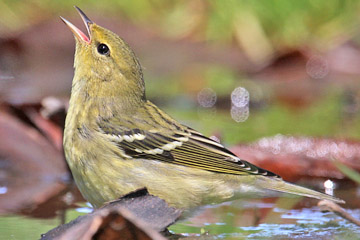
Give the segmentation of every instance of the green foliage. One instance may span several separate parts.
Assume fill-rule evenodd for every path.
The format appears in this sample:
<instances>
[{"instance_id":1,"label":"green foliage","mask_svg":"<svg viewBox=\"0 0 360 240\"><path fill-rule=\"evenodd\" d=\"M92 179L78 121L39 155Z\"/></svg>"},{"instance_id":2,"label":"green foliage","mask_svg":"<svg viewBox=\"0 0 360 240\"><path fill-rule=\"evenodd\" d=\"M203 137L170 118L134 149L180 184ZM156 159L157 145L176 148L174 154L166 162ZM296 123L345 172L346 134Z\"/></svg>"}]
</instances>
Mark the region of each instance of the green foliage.
<instances>
[{"instance_id":1,"label":"green foliage","mask_svg":"<svg viewBox=\"0 0 360 240\"><path fill-rule=\"evenodd\" d=\"M313 42L317 47L322 48L332 44L331 40L338 36L347 34L356 28L359 21L358 12L360 1L350 0L345 1L337 0L320 1L304 0L300 1L274 0L251 1L245 0L215 0L211 1L201 0L192 1L140 0L113 0L102 2L93 0L87 1L83 0L79 1L70 0L60 1L42 1L38 0L20 1L10 1L2 0L0 4L0 31L15 30L36 22L42 17L46 17L58 14L73 14L72 6L77 5L86 11L91 13L92 9L100 16L126 17L139 24L150 25L161 30L163 34L175 37L181 37L194 34L197 39L204 40L225 42L229 43L235 38L246 38L254 40L254 46L262 44L258 34L264 34L263 41L269 41L276 49L283 46L289 46L296 47ZM243 26L247 24L254 24L259 28L249 32Z\"/></svg>"},{"instance_id":2,"label":"green foliage","mask_svg":"<svg viewBox=\"0 0 360 240\"><path fill-rule=\"evenodd\" d=\"M235 74L228 69L218 66L209 66L206 72L205 71L205 75L207 82L207 86L213 89L217 94L219 96L227 95L228 94L235 88L238 81L237 80Z\"/></svg>"},{"instance_id":3,"label":"green foliage","mask_svg":"<svg viewBox=\"0 0 360 240\"><path fill-rule=\"evenodd\" d=\"M2 216L0 219L0 233L1 239L40 239L42 233L45 233L51 229L59 225L61 223L57 220L53 219L49 220L27 218L22 216Z\"/></svg>"},{"instance_id":4,"label":"green foliage","mask_svg":"<svg viewBox=\"0 0 360 240\"><path fill-rule=\"evenodd\" d=\"M223 1L219 0L217 1L212 1L211 7L209 13L209 20L207 30L207 35L209 39L217 39L230 40L236 24L237 18L245 13L253 15L260 23L269 38L276 44L282 44L290 46L296 46L311 38L326 38L340 31L349 31L357 19L357 10L360 4L360 1L343 1L339 0L321 1L313 1L309 0L299 1L275 0L269 1L253 1L241 0Z\"/></svg>"}]
</instances>

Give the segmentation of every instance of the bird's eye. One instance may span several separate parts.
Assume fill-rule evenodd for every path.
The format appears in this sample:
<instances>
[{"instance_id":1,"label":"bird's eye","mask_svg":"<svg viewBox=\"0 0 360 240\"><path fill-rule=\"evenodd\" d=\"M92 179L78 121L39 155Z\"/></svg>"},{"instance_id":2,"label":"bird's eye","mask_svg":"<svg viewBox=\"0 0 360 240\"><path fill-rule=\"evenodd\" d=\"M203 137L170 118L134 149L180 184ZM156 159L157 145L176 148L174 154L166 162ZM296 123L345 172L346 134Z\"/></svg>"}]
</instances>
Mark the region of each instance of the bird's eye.
<instances>
[{"instance_id":1,"label":"bird's eye","mask_svg":"<svg viewBox=\"0 0 360 240\"><path fill-rule=\"evenodd\" d=\"M97 50L100 54L104 55L108 55L110 51L110 50L108 46L102 43L98 45Z\"/></svg>"}]
</instances>

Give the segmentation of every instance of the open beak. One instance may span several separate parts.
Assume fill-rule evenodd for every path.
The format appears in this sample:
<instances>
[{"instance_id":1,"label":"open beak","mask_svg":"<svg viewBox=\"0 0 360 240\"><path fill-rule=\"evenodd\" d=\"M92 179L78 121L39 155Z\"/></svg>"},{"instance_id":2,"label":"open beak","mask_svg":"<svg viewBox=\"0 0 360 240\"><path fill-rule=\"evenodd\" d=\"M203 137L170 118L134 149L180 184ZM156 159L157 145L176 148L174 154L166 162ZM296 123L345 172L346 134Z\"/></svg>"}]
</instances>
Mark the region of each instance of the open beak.
<instances>
[{"instance_id":1,"label":"open beak","mask_svg":"<svg viewBox=\"0 0 360 240\"><path fill-rule=\"evenodd\" d=\"M83 32L70 22L64 18L62 17L60 17L64 23L68 26L75 36L78 39L89 44L91 43L90 25L94 23L87 17L81 9L76 6L75 7L79 13L87 29L89 36L89 37L85 34Z\"/></svg>"}]
</instances>

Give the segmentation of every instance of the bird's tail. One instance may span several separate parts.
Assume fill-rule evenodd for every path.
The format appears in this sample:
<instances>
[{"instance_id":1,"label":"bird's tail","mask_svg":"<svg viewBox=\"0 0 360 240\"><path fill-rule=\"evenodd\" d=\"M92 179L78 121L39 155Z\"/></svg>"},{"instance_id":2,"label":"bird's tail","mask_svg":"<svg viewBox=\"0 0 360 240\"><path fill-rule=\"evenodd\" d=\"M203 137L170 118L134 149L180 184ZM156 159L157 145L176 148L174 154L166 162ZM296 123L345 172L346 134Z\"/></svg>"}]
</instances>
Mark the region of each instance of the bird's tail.
<instances>
[{"instance_id":1,"label":"bird's tail","mask_svg":"<svg viewBox=\"0 0 360 240\"><path fill-rule=\"evenodd\" d=\"M268 189L285 193L287 193L314 198L322 200L324 199L332 201L338 203L345 203L345 201L327 194L322 193L300 186L290 183L284 181L280 179L272 179L272 181L266 181L263 186L264 188Z\"/></svg>"}]
</instances>

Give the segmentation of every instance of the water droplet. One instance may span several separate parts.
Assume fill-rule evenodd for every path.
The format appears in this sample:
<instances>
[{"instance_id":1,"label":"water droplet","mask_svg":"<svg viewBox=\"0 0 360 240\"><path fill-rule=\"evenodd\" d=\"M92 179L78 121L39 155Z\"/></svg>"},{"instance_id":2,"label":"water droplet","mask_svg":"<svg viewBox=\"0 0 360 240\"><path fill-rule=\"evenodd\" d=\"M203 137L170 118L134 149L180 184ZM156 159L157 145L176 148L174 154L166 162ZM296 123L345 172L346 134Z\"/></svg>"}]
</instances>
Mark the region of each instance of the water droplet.
<instances>
[{"instance_id":1,"label":"water droplet","mask_svg":"<svg viewBox=\"0 0 360 240\"><path fill-rule=\"evenodd\" d=\"M247 105L243 107L237 107L233 105L231 108L231 115L232 119L236 121L237 122L243 122L247 120L249 116L249 106Z\"/></svg>"},{"instance_id":2,"label":"water droplet","mask_svg":"<svg viewBox=\"0 0 360 240\"><path fill-rule=\"evenodd\" d=\"M202 107L206 108L210 108L214 106L217 100L217 96L215 92L215 91L210 88L204 88L198 93L197 98L198 102Z\"/></svg>"},{"instance_id":3,"label":"water droplet","mask_svg":"<svg viewBox=\"0 0 360 240\"><path fill-rule=\"evenodd\" d=\"M63 201L68 205L71 205L73 203L74 199L75 199L73 194L71 192L67 192L63 197Z\"/></svg>"},{"instance_id":4,"label":"water droplet","mask_svg":"<svg viewBox=\"0 0 360 240\"><path fill-rule=\"evenodd\" d=\"M324 183L325 191L325 193L329 195L333 195L333 191L335 186L333 181L332 181L328 179L328 181L327 179Z\"/></svg>"},{"instance_id":5,"label":"water droplet","mask_svg":"<svg viewBox=\"0 0 360 240\"><path fill-rule=\"evenodd\" d=\"M76 211L80 213L90 213L94 210L91 208L82 207L80 208L76 208Z\"/></svg>"},{"instance_id":6,"label":"water droplet","mask_svg":"<svg viewBox=\"0 0 360 240\"><path fill-rule=\"evenodd\" d=\"M12 76L0 75L0 80L13 80L14 78L14 76Z\"/></svg>"},{"instance_id":7,"label":"water droplet","mask_svg":"<svg viewBox=\"0 0 360 240\"><path fill-rule=\"evenodd\" d=\"M325 77L329 72L329 67L327 62L326 59L320 56L313 56L307 61L306 66L306 71L310 77L314 78L315 79L320 79Z\"/></svg>"},{"instance_id":8,"label":"water droplet","mask_svg":"<svg viewBox=\"0 0 360 240\"><path fill-rule=\"evenodd\" d=\"M89 207L84 207L76 208L76 211L82 213L90 213L94 210L93 209L92 205L88 202L84 203Z\"/></svg>"},{"instance_id":9,"label":"water droplet","mask_svg":"<svg viewBox=\"0 0 360 240\"><path fill-rule=\"evenodd\" d=\"M231 101L233 105L239 108L246 107L244 106L249 105L250 96L248 91L244 88L242 87L238 87L234 89L231 94Z\"/></svg>"},{"instance_id":10,"label":"water droplet","mask_svg":"<svg viewBox=\"0 0 360 240\"><path fill-rule=\"evenodd\" d=\"M333 181L332 181L328 179L328 181L327 179L324 183L324 187L327 188L334 188L334 184Z\"/></svg>"},{"instance_id":11,"label":"water droplet","mask_svg":"<svg viewBox=\"0 0 360 240\"><path fill-rule=\"evenodd\" d=\"M8 189L7 187L0 187L0 194L4 194L7 193Z\"/></svg>"}]
</instances>

